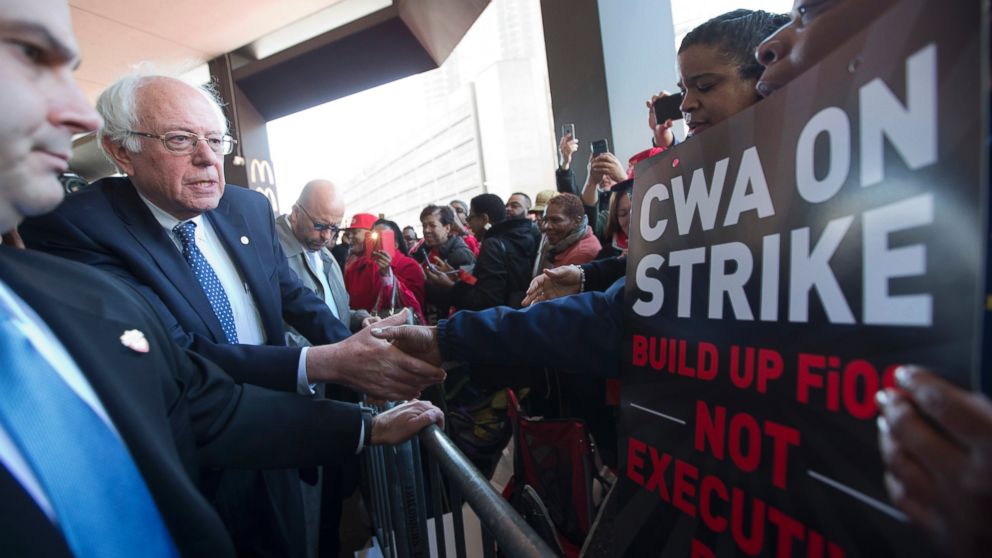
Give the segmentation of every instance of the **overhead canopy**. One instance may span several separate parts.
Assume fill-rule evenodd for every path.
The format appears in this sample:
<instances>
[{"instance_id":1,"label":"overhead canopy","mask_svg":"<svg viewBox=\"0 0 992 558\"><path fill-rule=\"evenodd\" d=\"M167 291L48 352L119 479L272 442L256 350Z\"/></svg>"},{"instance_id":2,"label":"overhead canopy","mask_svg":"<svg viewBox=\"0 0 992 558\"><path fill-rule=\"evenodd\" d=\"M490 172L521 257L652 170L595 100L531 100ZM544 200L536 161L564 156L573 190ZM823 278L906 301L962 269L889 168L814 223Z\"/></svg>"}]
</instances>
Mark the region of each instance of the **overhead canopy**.
<instances>
[{"instance_id":1,"label":"overhead canopy","mask_svg":"<svg viewBox=\"0 0 992 558\"><path fill-rule=\"evenodd\" d=\"M72 16L84 61L76 75L86 95L93 101L103 89L140 62L150 62L173 73L188 73L191 80L204 82L211 78L205 63L229 55L232 79L262 118L270 120L440 66L488 4L489 0L218 0L207 2L196 0L70 0ZM96 151L83 139L70 167L88 177L107 173L99 160L92 159Z\"/></svg>"}]
</instances>

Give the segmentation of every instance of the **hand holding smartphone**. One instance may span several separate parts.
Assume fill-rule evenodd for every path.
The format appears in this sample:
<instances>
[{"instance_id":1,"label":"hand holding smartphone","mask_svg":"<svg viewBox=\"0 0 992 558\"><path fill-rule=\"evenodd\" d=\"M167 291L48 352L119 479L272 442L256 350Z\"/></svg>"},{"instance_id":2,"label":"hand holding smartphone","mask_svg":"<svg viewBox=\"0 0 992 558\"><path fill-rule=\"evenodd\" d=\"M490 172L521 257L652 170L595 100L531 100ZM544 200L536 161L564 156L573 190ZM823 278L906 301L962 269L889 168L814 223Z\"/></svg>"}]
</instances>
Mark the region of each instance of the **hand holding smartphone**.
<instances>
[{"instance_id":1,"label":"hand holding smartphone","mask_svg":"<svg viewBox=\"0 0 992 558\"><path fill-rule=\"evenodd\" d=\"M674 95L670 95L656 99L653 104L653 108L657 124L663 124L667 119L675 120L679 120L683 118L683 114L680 107L683 101L683 94L679 93Z\"/></svg>"},{"instance_id":2,"label":"hand holding smartphone","mask_svg":"<svg viewBox=\"0 0 992 558\"><path fill-rule=\"evenodd\" d=\"M391 260L396 254L395 233L391 230L387 229L382 231L373 231L367 234L365 238L366 255L371 255L376 251L383 251L387 253Z\"/></svg>"}]
</instances>

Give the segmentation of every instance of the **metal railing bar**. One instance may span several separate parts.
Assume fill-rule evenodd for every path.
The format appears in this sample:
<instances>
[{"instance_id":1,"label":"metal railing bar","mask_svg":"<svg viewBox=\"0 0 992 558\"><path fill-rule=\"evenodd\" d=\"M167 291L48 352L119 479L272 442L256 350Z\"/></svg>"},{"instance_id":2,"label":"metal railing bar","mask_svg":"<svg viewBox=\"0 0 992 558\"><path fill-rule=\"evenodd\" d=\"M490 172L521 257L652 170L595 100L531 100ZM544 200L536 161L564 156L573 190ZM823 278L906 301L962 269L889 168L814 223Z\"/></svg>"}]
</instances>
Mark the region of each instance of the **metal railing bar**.
<instances>
[{"instance_id":1,"label":"metal railing bar","mask_svg":"<svg viewBox=\"0 0 992 558\"><path fill-rule=\"evenodd\" d=\"M512 507L500 496L454 444L436 426L431 425L419 434L420 441L447 476L453 492L463 494L479 518L483 528L493 536L505 554L513 558L552 557L556 555L540 537ZM458 510L452 509L456 522L461 523L459 504ZM456 526L456 535L460 530Z\"/></svg>"},{"instance_id":2,"label":"metal railing bar","mask_svg":"<svg viewBox=\"0 0 992 558\"><path fill-rule=\"evenodd\" d=\"M456 558L466 558L466 548L464 530L463 514L462 512L463 502L457 482L452 482L449 487L449 499L451 509L455 539Z\"/></svg>"},{"instance_id":3,"label":"metal railing bar","mask_svg":"<svg viewBox=\"0 0 992 558\"><path fill-rule=\"evenodd\" d=\"M495 542L492 536L487 529L483 528L482 531L482 540L483 558L495 558L496 555L495 550Z\"/></svg>"},{"instance_id":4,"label":"metal railing bar","mask_svg":"<svg viewBox=\"0 0 992 558\"><path fill-rule=\"evenodd\" d=\"M387 485L389 490L389 494L392 505L388 508L391 512L392 518L392 532L394 536L394 546L397 558L410 558L410 540L404 516L402 488L399 478L396 454L398 447L385 447L386 458L387 478L391 480Z\"/></svg>"},{"instance_id":5,"label":"metal railing bar","mask_svg":"<svg viewBox=\"0 0 992 558\"><path fill-rule=\"evenodd\" d=\"M444 526L444 506L442 498L443 483L439 466L435 459L429 458L429 462L430 478L433 506L436 547L438 556L442 558L446 558L446 546Z\"/></svg>"},{"instance_id":6,"label":"metal railing bar","mask_svg":"<svg viewBox=\"0 0 992 558\"><path fill-rule=\"evenodd\" d=\"M381 494L384 480L380 478L378 465L381 461L378 447L367 448L368 454L366 461L366 466L367 474L370 480L370 485L369 490L373 505L371 506L369 511L372 517L376 537L382 546L386 546L383 538L385 534L384 527L382 501ZM386 549L382 548L383 553L386 553Z\"/></svg>"},{"instance_id":7,"label":"metal railing bar","mask_svg":"<svg viewBox=\"0 0 992 558\"><path fill-rule=\"evenodd\" d=\"M388 481L386 458L388 460L388 454L385 447L379 447L377 449L375 462L379 478L382 479L382 489L380 493L380 497L382 504L382 515L383 535L380 539L383 543L385 548L383 549L385 556L392 558L396 558L395 531L393 527L390 500L390 496L388 492L390 485Z\"/></svg>"},{"instance_id":8,"label":"metal railing bar","mask_svg":"<svg viewBox=\"0 0 992 558\"><path fill-rule=\"evenodd\" d=\"M409 445L410 456L413 463L412 472L414 495L414 501L416 505L416 531L418 544L416 552L417 556L429 556L429 545L427 527L427 504L423 463L421 459L421 451L418 438L412 438Z\"/></svg>"}]
</instances>

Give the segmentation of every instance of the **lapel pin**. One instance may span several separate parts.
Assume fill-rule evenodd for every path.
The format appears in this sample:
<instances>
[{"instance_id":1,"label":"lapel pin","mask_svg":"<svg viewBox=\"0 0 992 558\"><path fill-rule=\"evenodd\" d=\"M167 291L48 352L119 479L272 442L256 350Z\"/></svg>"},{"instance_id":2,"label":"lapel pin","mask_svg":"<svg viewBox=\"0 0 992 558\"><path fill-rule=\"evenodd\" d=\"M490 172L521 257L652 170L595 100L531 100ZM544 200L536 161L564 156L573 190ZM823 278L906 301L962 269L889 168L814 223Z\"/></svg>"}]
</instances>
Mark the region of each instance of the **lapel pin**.
<instances>
[{"instance_id":1,"label":"lapel pin","mask_svg":"<svg viewBox=\"0 0 992 558\"><path fill-rule=\"evenodd\" d=\"M240 242L244 245L248 245L249 243L249 238L246 236L241 236L240 238Z\"/></svg>"},{"instance_id":2,"label":"lapel pin","mask_svg":"<svg viewBox=\"0 0 992 558\"><path fill-rule=\"evenodd\" d=\"M132 329L130 330L126 330L120 337L121 344L134 351L140 353L145 353L149 352L149 343L141 330Z\"/></svg>"}]
</instances>

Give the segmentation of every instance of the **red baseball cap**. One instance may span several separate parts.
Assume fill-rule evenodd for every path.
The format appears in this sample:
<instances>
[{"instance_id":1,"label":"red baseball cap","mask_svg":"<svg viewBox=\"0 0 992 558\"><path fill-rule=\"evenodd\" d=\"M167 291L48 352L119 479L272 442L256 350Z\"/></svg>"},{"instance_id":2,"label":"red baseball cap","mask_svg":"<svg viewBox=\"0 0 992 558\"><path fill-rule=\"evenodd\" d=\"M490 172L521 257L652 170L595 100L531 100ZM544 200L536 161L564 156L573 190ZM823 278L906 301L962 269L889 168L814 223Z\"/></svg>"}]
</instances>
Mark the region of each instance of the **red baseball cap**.
<instances>
[{"instance_id":1,"label":"red baseball cap","mask_svg":"<svg viewBox=\"0 0 992 558\"><path fill-rule=\"evenodd\" d=\"M364 229L371 230L374 224L378 219L374 214L366 213L359 213L354 215L349 226L346 228L351 229Z\"/></svg>"}]
</instances>

